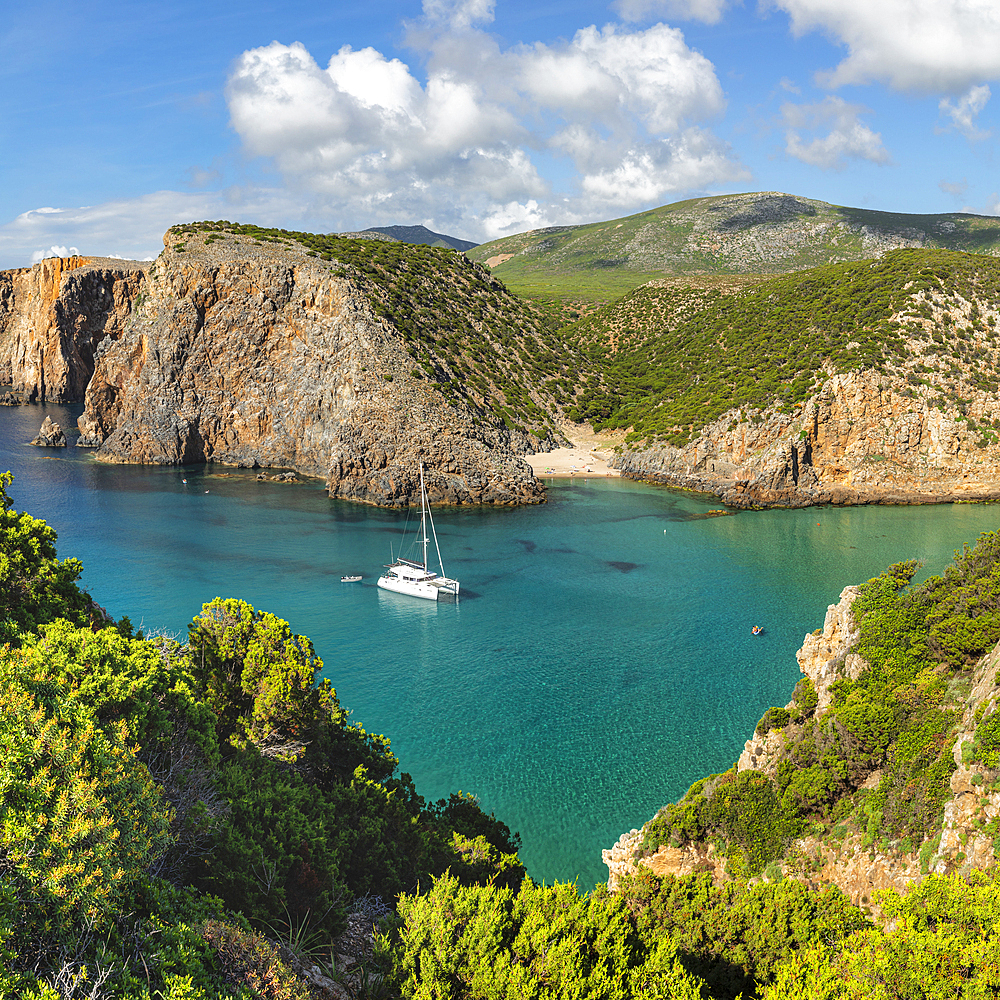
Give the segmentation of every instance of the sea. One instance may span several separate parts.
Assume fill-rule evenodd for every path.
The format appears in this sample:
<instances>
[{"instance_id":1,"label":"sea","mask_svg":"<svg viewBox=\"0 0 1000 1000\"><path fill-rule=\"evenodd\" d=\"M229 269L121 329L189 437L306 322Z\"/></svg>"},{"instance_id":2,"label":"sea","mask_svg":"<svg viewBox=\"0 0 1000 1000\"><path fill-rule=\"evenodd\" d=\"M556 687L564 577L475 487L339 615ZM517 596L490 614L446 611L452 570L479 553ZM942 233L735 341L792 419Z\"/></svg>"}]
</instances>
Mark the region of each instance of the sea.
<instances>
[{"instance_id":1,"label":"sea","mask_svg":"<svg viewBox=\"0 0 1000 1000\"><path fill-rule=\"evenodd\" d=\"M374 581L414 527L414 514L328 499L320 479L259 483L254 472L212 465L182 468L108 465L73 447L42 449L28 445L47 414L72 433L80 406L29 405L0 408L0 470L12 470L14 506L46 520L58 533L59 554L84 561L83 585L112 615L181 639L203 603L217 597L240 597L289 621L294 631L311 637L342 702L365 729L384 734L422 795L433 800L464 790L522 835L522 861L539 882L575 881L582 892L607 879L600 852L682 795L695 779L730 768L766 708L786 703L800 675L794 654L845 586L865 581L900 559L922 559L920 578L940 572L959 548L1000 525L1000 507L970 504L777 510L713 517L716 498L618 479L548 480L548 503L512 509L436 508L434 515L446 572L462 581L459 601L436 603L379 591ZM363 581L344 585L340 576L357 573Z\"/></svg>"}]
</instances>

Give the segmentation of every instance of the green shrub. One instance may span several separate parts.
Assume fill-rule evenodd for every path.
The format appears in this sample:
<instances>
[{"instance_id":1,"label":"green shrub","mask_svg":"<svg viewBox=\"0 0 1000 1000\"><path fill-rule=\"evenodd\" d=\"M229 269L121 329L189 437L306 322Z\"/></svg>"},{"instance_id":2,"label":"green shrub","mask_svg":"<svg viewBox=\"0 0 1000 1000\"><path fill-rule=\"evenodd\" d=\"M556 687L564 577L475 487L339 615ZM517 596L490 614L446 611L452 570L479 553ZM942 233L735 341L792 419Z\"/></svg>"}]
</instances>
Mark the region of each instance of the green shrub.
<instances>
[{"instance_id":1,"label":"green shrub","mask_svg":"<svg viewBox=\"0 0 1000 1000\"><path fill-rule=\"evenodd\" d=\"M84 569L78 559L58 560L55 547L56 532L43 521L12 510L13 502L6 491L14 479L10 471L0 474L0 642L18 643L21 632L31 631L41 624L64 618L79 626L89 625L91 601L75 584Z\"/></svg>"},{"instance_id":2,"label":"green shrub","mask_svg":"<svg viewBox=\"0 0 1000 1000\"><path fill-rule=\"evenodd\" d=\"M789 711L782 707L771 707L765 713L756 726L756 731L758 735L764 736L773 729L781 729L789 723L791 717Z\"/></svg>"},{"instance_id":3,"label":"green shrub","mask_svg":"<svg viewBox=\"0 0 1000 1000\"><path fill-rule=\"evenodd\" d=\"M815 710L818 704L818 695L812 681L809 677L804 677L797 683L793 693L793 699L798 707L805 715Z\"/></svg>"}]
</instances>

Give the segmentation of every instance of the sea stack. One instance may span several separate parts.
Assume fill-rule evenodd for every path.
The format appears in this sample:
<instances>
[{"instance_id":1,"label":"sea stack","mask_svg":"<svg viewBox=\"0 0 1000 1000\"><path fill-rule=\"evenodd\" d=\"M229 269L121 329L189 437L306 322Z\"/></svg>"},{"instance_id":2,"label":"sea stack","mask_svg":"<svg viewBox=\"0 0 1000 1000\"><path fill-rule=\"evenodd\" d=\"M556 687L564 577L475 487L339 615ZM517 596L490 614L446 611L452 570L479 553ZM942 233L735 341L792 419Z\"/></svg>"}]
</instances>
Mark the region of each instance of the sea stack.
<instances>
[{"instance_id":1,"label":"sea stack","mask_svg":"<svg viewBox=\"0 0 1000 1000\"><path fill-rule=\"evenodd\" d=\"M44 447L67 447L67 437L60 425L52 420L50 416L46 416L35 439L30 442L33 446Z\"/></svg>"}]
</instances>

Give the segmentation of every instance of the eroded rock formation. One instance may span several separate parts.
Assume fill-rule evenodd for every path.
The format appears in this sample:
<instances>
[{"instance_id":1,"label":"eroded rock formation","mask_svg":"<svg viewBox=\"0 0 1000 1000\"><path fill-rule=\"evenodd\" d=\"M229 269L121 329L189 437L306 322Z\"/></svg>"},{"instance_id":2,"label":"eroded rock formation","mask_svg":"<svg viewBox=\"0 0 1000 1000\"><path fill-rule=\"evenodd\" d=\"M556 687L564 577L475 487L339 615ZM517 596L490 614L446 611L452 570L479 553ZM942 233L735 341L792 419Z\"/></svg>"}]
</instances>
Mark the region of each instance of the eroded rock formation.
<instances>
[{"instance_id":1,"label":"eroded rock formation","mask_svg":"<svg viewBox=\"0 0 1000 1000\"><path fill-rule=\"evenodd\" d=\"M33 445L41 447L67 447L66 435L60 425L52 420L50 416L46 416L35 439L29 442Z\"/></svg>"},{"instance_id":2,"label":"eroded rock formation","mask_svg":"<svg viewBox=\"0 0 1000 1000\"><path fill-rule=\"evenodd\" d=\"M377 316L357 284L294 246L265 250L234 236L217 244L190 238L179 251L168 232L165 250L147 276L148 293L122 337L101 344L80 425L79 446L95 447L100 461L175 464L215 461L245 467L288 467L326 479L331 496L382 505L406 505L418 499L418 462L426 464L429 496L437 503L521 504L543 501L544 488L519 456L540 442L508 430L502 420L471 410L431 379L419 378L404 340L392 324Z\"/></svg>"},{"instance_id":3,"label":"eroded rock formation","mask_svg":"<svg viewBox=\"0 0 1000 1000\"><path fill-rule=\"evenodd\" d=\"M95 351L105 339L119 336L125 327L134 301L141 294L146 264L141 262L72 257L47 259L32 267L0 272L0 384L11 384L14 390L24 393L28 401L81 401L93 372Z\"/></svg>"},{"instance_id":4,"label":"eroded rock formation","mask_svg":"<svg viewBox=\"0 0 1000 1000\"><path fill-rule=\"evenodd\" d=\"M703 429L698 438L682 449L669 446L623 450L610 462L627 477L661 482L716 494L725 503L739 508L808 506L818 504L927 503L1000 498L1000 449L995 435L976 427L990 425L996 411L996 398L968 387L964 412L940 406L939 397L927 386L911 387L904 378L866 370L832 375L818 394L787 413L774 406L766 411L744 410L730 412Z\"/></svg>"}]
</instances>

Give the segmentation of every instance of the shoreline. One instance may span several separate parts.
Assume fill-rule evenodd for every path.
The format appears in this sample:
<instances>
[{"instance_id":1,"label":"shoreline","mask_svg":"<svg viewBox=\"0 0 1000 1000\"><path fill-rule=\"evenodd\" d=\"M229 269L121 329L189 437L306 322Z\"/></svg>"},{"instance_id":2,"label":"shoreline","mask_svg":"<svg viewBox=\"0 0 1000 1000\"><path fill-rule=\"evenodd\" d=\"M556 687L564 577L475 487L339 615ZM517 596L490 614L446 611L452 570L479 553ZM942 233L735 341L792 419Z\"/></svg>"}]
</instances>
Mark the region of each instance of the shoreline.
<instances>
[{"instance_id":1,"label":"shoreline","mask_svg":"<svg viewBox=\"0 0 1000 1000\"><path fill-rule=\"evenodd\" d=\"M609 467L604 453L582 447L560 448L547 452L523 455L524 460L531 468L534 476L539 479L564 478L620 478L620 471Z\"/></svg>"},{"instance_id":2,"label":"shoreline","mask_svg":"<svg viewBox=\"0 0 1000 1000\"><path fill-rule=\"evenodd\" d=\"M569 446L557 448L551 451L527 454L522 457L531 468L534 476L540 479L563 478L620 478L621 471L610 467L608 461L613 455L615 446L624 435L595 434L589 425L565 424L562 428L562 437L569 442Z\"/></svg>"}]
</instances>

